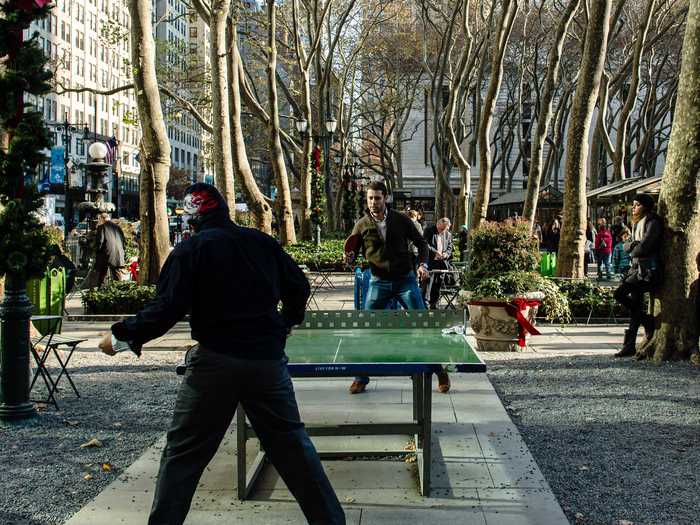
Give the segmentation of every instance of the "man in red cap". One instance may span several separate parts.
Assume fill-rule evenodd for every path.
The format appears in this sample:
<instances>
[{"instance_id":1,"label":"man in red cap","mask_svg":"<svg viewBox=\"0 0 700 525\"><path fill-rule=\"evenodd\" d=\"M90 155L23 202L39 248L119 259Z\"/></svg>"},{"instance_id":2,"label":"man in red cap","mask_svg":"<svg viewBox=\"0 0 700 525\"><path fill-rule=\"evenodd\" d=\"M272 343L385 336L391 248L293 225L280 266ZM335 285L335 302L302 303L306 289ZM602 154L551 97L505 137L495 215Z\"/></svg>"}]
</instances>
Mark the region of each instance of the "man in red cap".
<instances>
[{"instance_id":1,"label":"man in red cap","mask_svg":"<svg viewBox=\"0 0 700 525\"><path fill-rule=\"evenodd\" d=\"M126 344L138 354L144 343L164 334L189 311L192 338L199 343L191 350L162 457L149 525L178 525L184 522L202 472L216 452L233 418L237 405L241 403L261 443L276 469L296 498L308 522L315 524L345 524L344 514L300 418L284 351L286 339L292 327L303 320L309 286L304 274L273 238L257 230L238 226L230 220L228 207L218 191L211 185L199 183L187 188L184 207L197 234L175 247L163 266L157 286L156 297L134 317L115 324L99 346L110 356Z\"/></svg>"}]
</instances>

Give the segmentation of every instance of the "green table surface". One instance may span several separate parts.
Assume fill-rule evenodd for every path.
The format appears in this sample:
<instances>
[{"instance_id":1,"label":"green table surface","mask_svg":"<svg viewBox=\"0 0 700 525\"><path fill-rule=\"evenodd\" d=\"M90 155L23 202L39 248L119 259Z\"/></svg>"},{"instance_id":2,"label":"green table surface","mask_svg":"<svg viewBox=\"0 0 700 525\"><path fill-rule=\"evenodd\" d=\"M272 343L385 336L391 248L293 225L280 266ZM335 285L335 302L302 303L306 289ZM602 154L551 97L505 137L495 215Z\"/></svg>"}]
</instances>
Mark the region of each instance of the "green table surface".
<instances>
[{"instance_id":1,"label":"green table surface","mask_svg":"<svg viewBox=\"0 0 700 525\"><path fill-rule=\"evenodd\" d=\"M372 368L386 369L386 365L393 365L400 373L411 368L410 364L423 364L432 365L431 369L426 368L425 372L441 367L449 371L484 371L485 367L480 357L470 346L464 336L457 334L442 334L440 329L383 329L304 329L295 331L287 341L286 352L289 358L290 370L304 371L303 365L308 364L353 365L366 366L366 372L372 372ZM320 367L319 372L330 369Z\"/></svg>"}]
</instances>

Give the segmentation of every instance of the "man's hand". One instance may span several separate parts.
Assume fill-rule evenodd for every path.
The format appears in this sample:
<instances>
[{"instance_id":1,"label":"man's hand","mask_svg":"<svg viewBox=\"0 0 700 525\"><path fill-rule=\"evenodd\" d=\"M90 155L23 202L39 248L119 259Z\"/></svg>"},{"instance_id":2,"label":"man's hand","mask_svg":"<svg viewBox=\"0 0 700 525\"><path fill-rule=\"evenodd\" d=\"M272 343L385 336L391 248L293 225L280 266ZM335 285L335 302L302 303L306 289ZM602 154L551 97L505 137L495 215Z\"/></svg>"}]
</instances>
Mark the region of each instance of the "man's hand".
<instances>
[{"instance_id":1,"label":"man's hand","mask_svg":"<svg viewBox=\"0 0 700 525\"><path fill-rule=\"evenodd\" d=\"M435 254L435 259L438 260L442 260L444 259L444 255L441 253L439 252Z\"/></svg>"},{"instance_id":2,"label":"man's hand","mask_svg":"<svg viewBox=\"0 0 700 525\"><path fill-rule=\"evenodd\" d=\"M97 347L104 353L111 356L115 355L116 353L112 345L111 337L112 337L111 331L103 335L104 336Z\"/></svg>"},{"instance_id":3,"label":"man's hand","mask_svg":"<svg viewBox=\"0 0 700 525\"><path fill-rule=\"evenodd\" d=\"M423 281L429 278L429 273L427 269L423 265L419 265L417 270L417 274L420 281Z\"/></svg>"}]
</instances>

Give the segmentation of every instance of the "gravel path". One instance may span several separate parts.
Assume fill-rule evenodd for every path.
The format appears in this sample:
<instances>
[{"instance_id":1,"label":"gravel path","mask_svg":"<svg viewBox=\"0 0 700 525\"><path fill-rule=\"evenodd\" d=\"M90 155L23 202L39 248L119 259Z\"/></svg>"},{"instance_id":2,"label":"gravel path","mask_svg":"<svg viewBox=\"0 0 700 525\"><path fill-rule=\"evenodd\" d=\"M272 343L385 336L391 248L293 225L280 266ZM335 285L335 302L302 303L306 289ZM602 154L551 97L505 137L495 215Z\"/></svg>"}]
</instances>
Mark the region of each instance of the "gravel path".
<instances>
[{"instance_id":1,"label":"gravel path","mask_svg":"<svg viewBox=\"0 0 700 525\"><path fill-rule=\"evenodd\" d=\"M685 363L668 363L661 365L614 359L608 355L488 361L489 377L571 522L585 524L692 524L700 522L700 446L700 371Z\"/></svg>"},{"instance_id":2,"label":"gravel path","mask_svg":"<svg viewBox=\"0 0 700 525\"><path fill-rule=\"evenodd\" d=\"M63 523L115 479L147 448L163 435L169 423L179 380L174 372L175 364L181 362L182 354L174 352L146 352L139 361L132 355L120 354L112 359L94 351L76 351L71 361L70 372L82 397L77 399L62 378L58 400L61 413L51 407L43 410L41 416L22 422L0 424L0 525L38 525ZM83 448L79 447L93 438L99 440L103 447ZM32 393L37 396L44 396L43 385Z\"/></svg>"}]
</instances>

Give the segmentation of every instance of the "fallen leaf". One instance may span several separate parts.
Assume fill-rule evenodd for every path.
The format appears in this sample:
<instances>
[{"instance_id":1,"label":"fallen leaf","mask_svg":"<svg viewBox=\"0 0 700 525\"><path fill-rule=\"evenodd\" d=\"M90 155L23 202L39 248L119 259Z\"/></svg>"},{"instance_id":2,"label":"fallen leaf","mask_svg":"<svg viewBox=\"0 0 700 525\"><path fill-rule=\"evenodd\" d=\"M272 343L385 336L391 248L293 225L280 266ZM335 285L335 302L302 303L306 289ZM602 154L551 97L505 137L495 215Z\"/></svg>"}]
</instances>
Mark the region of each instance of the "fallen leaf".
<instances>
[{"instance_id":1,"label":"fallen leaf","mask_svg":"<svg viewBox=\"0 0 700 525\"><path fill-rule=\"evenodd\" d=\"M575 514L575 517L577 521L582 521L584 519L584 515L581 513L579 512Z\"/></svg>"},{"instance_id":2,"label":"fallen leaf","mask_svg":"<svg viewBox=\"0 0 700 525\"><path fill-rule=\"evenodd\" d=\"M582 465L578 467L580 471L586 471L590 470L588 466L584 465Z\"/></svg>"},{"instance_id":3,"label":"fallen leaf","mask_svg":"<svg viewBox=\"0 0 700 525\"><path fill-rule=\"evenodd\" d=\"M116 422L112 424L113 427L118 428L122 427L124 425L120 422Z\"/></svg>"},{"instance_id":4,"label":"fallen leaf","mask_svg":"<svg viewBox=\"0 0 700 525\"><path fill-rule=\"evenodd\" d=\"M83 476L83 478L84 480L89 481L93 479L93 476L90 474L88 473Z\"/></svg>"},{"instance_id":5,"label":"fallen leaf","mask_svg":"<svg viewBox=\"0 0 700 525\"><path fill-rule=\"evenodd\" d=\"M101 441L96 438L93 438L88 441L80 445L80 448L90 448L95 447L99 448L103 447L103 445Z\"/></svg>"},{"instance_id":6,"label":"fallen leaf","mask_svg":"<svg viewBox=\"0 0 700 525\"><path fill-rule=\"evenodd\" d=\"M103 463L102 463L101 467L104 472L108 472L112 470L112 466L111 463L107 462Z\"/></svg>"},{"instance_id":7,"label":"fallen leaf","mask_svg":"<svg viewBox=\"0 0 700 525\"><path fill-rule=\"evenodd\" d=\"M346 497L345 500L346 503L353 503L355 502L355 498L351 497Z\"/></svg>"},{"instance_id":8,"label":"fallen leaf","mask_svg":"<svg viewBox=\"0 0 700 525\"><path fill-rule=\"evenodd\" d=\"M634 525L634 522L624 519L622 519L617 522L617 525Z\"/></svg>"},{"instance_id":9,"label":"fallen leaf","mask_svg":"<svg viewBox=\"0 0 700 525\"><path fill-rule=\"evenodd\" d=\"M414 455L410 455L406 457L405 462L406 463L413 463L417 461L417 457Z\"/></svg>"},{"instance_id":10,"label":"fallen leaf","mask_svg":"<svg viewBox=\"0 0 700 525\"><path fill-rule=\"evenodd\" d=\"M65 425L73 427L79 426L80 422L76 420L65 420L63 421Z\"/></svg>"}]
</instances>

